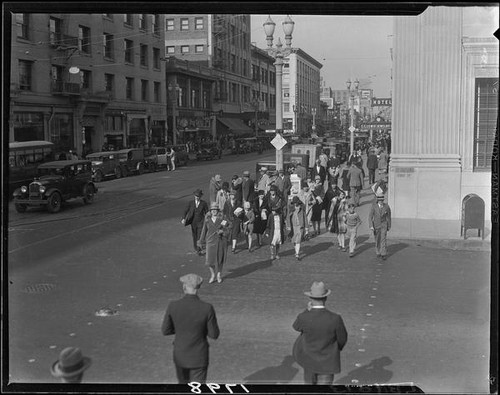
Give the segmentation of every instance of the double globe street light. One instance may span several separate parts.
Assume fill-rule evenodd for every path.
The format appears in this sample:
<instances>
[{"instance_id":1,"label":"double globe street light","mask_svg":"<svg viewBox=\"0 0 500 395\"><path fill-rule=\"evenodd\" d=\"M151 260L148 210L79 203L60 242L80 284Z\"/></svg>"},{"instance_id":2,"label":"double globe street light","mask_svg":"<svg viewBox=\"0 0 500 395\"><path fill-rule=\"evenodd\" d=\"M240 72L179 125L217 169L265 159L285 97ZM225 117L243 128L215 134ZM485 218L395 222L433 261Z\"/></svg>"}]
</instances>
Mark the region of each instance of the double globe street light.
<instances>
[{"instance_id":1,"label":"double globe street light","mask_svg":"<svg viewBox=\"0 0 500 395\"><path fill-rule=\"evenodd\" d=\"M294 23L288 14L283 23L282 21L283 29L285 36L285 48L282 48L281 40L279 37L275 48L273 45L273 36L276 24L272 20L270 16L263 25L266 34L267 46L267 54L275 59L276 79L276 138L282 139L281 133L283 129L282 87L283 62L283 58L288 56L292 51L291 43L292 41L292 35L294 28ZM276 148L276 170L283 170L283 152L281 148L285 145L283 143L280 149Z\"/></svg>"}]
</instances>

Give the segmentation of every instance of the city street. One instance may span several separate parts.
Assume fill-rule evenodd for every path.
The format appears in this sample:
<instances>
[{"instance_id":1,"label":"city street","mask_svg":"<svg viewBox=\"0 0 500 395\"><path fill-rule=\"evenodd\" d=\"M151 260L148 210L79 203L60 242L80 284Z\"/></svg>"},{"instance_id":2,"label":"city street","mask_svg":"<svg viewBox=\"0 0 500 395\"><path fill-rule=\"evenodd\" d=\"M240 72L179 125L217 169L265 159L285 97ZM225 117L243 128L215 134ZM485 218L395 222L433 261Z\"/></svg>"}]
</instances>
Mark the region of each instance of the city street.
<instances>
[{"instance_id":1,"label":"city street","mask_svg":"<svg viewBox=\"0 0 500 395\"><path fill-rule=\"evenodd\" d=\"M335 376L335 384L413 383L428 393L485 393L489 391L490 252L467 249L451 249L397 239L397 235L391 235L388 260L383 261L376 258L367 222L368 211L373 195L365 190L358 211L362 219L357 254L352 258L332 244L333 236L322 228L321 235L303 244L304 259L295 261L292 243L285 243L281 260L271 262L267 245L251 253L242 248L228 259L222 284L203 282L199 297L214 305L221 331L220 339L211 342L208 381L220 383L302 383L303 371L291 358L292 346L298 334L291 326L296 316L306 307L308 299L302 292L309 290L313 281L323 281L333 290L326 307L342 315L350 336L341 356L342 372ZM203 258L193 254L191 229L180 224L182 213L194 190L201 187L208 201L209 179L218 172L225 181L247 169L255 176L255 162L274 158L274 150L262 154L230 155L214 161L192 162L174 172L164 171L102 182L92 205L86 205L79 199L69 202L56 215L36 208L19 215L10 202L8 227L9 335L9 379L15 383L54 383L49 368L66 346L77 346L94 361L84 376L84 383L176 383L175 369L172 361L173 337L162 337L160 326L169 301L182 297L181 275L192 272L209 279ZM96 316L96 311L103 308L115 309L116 315Z\"/></svg>"}]
</instances>

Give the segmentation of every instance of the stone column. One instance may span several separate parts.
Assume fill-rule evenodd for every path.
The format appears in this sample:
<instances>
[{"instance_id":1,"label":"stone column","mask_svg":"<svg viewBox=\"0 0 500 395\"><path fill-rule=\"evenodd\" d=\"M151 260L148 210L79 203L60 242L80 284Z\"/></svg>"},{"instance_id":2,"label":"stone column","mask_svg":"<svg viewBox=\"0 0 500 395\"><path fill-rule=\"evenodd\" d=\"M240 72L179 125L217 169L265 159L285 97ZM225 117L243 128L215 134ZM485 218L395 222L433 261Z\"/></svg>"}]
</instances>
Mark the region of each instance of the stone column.
<instances>
[{"instance_id":1,"label":"stone column","mask_svg":"<svg viewBox=\"0 0 500 395\"><path fill-rule=\"evenodd\" d=\"M454 237L460 234L461 203L460 198L461 161L460 154L460 120L462 10L458 7L430 7L419 17L397 17L394 26L394 36L392 146L389 177L389 200L394 220L394 232L401 237Z\"/></svg>"}]
</instances>

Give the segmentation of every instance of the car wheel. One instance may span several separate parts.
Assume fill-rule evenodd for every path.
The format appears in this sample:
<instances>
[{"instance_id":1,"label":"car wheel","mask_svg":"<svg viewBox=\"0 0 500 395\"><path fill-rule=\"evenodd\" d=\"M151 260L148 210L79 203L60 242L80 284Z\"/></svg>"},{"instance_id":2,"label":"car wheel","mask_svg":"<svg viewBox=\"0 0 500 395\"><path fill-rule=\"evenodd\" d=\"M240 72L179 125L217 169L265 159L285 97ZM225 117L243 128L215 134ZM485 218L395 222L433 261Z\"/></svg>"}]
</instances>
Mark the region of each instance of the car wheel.
<instances>
[{"instance_id":1,"label":"car wheel","mask_svg":"<svg viewBox=\"0 0 500 395\"><path fill-rule=\"evenodd\" d=\"M98 182L102 182L103 178L103 174L99 169L96 173L95 177L95 181Z\"/></svg>"},{"instance_id":2,"label":"car wheel","mask_svg":"<svg viewBox=\"0 0 500 395\"><path fill-rule=\"evenodd\" d=\"M48 199L47 210L51 213L57 213L61 208L61 196L58 192L54 192Z\"/></svg>"},{"instance_id":3,"label":"car wheel","mask_svg":"<svg viewBox=\"0 0 500 395\"><path fill-rule=\"evenodd\" d=\"M84 194L83 199L84 204L90 204L93 202L94 196L94 187L91 185L86 185L84 190Z\"/></svg>"},{"instance_id":4,"label":"car wheel","mask_svg":"<svg viewBox=\"0 0 500 395\"><path fill-rule=\"evenodd\" d=\"M125 167L124 167L122 172L122 176L125 177L127 177L129 174L128 169Z\"/></svg>"},{"instance_id":5,"label":"car wheel","mask_svg":"<svg viewBox=\"0 0 500 395\"><path fill-rule=\"evenodd\" d=\"M122 177L122 172L120 167L116 167L114 171L115 177L118 179Z\"/></svg>"},{"instance_id":6,"label":"car wheel","mask_svg":"<svg viewBox=\"0 0 500 395\"><path fill-rule=\"evenodd\" d=\"M138 171L139 175L142 175L144 172L144 164L142 163L140 163L138 167Z\"/></svg>"},{"instance_id":7,"label":"car wheel","mask_svg":"<svg viewBox=\"0 0 500 395\"><path fill-rule=\"evenodd\" d=\"M24 213L26 211L27 207L27 205L25 204L17 204L16 202L15 207L16 211L19 213Z\"/></svg>"}]
</instances>

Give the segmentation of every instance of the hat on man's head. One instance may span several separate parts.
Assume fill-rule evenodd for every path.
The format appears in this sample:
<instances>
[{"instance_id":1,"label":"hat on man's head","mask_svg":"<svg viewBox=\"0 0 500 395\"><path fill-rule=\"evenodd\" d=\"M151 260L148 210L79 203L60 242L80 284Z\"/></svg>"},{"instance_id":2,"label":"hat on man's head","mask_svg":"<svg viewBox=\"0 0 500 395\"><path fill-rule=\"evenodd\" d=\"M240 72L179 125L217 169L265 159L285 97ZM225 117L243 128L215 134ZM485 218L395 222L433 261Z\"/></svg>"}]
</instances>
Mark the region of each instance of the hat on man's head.
<instances>
[{"instance_id":1,"label":"hat on man's head","mask_svg":"<svg viewBox=\"0 0 500 395\"><path fill-rule=\"evenodd\" d=\"M315 178L315 180L319 180L320 182L321 178L319 175L316 175Z\"/></svg>"},{"instance_id":2,"label":"hat on man's head","mask_svg":"<svg viewBox=\"0 0 500 395\"><path fill-rule=\"evenodd\" d=\"M258 195L260 196L261 195L265 195L265 191L263 190L258 190Z\"/></svg>"},{"instance_id":3,"label":"hat on man's head","mask_svg":"<svg viewBox=\"0 0 500 395\"><path fill-rule=\"evenodd\" d=\"M204 194L203 193L201 189L198 189L194 191L193 194L198 197L200 197Z\"/></svg>"},{"instance_id":4,"label":"hat on man's head","mask_svg":"<svg viewBox=\"0 0 500 395\"><path fill-rule=\"evenodd\" d=\"M310 292L304 292L305 295L311 298L316 299L320 299L328 296L331 292L331 290L326 288L325 284L322 282L313 282Z\"/></svg>"},{"instance_id":5,"label":"hat on man's head","mask_svg":"<svg viewBox=\"0 0 500 395\"><path fill-rule=\"evenodd\" d=\"M210 206L210 210L220 210L220 208L218 204L219 203L213 202L212 202Z\"/></svg>"},{"instance_id":6,"label":"hat on man's head","mask_svg":"<svg viewBox=\"0 0 500 395\"><path fill-rule=\"evenodd\" d=\"M195 289L199 288L203 281L203 278L195 274L190 273L180 277L180 281L187 286L192 288Z\"/></svg>"},{"instance_id":7,"label":"hat on man's head","mask_svg":"<svg viewBox=\"0 0 500 395\"><path fill-rule=\"evenodd\" d=\"M272 186L271 184L270 191L278 192L276 191L278 191L278 187L274 184Z\"/></svg>"},{"instance_id":8,"label":"hat on man's head","mask_svg":"<svg viewBox=\"0 0 500 395\"><path fill-rule=\"evenodd\" d=\"M303 203L298 196L294 196L292 199L291 203L293 204L297 204L302 205Z\"/></svg>"},{"instance_id":9,"label":"hat on man's head","mask_svg":"<svg viewBox=\"0 0 500 395\"><path fill-rule=\"evenodd\" d=\"M250 176L250 172L246 170L244 171L243 172L243 176L247 176L248 178Z\"/></svg>"},{"instance_id":10,"label":"hat on man's head","mask_svg":"<svg viewBox=\"0 0 500 395\"><path fill-rule=\"evenodd\" d=\"M69 347L62 350L59 357L59 360L54 363L51 368L51 372L54 377L71 377L76 376L84 372L91 364L91 359L83 356L81 350L75 347Z\"/></svg>"},{"instance_id":11,"label":"hat on man's head","mask_svg":"<svg viewBox=\"0 0 500 395\"><path fill-rule=\"evenodd\" d=\"M232 180L237 180L239 178L238 175L233 175L232 178Z\"/></svg>"}]
</instances>

